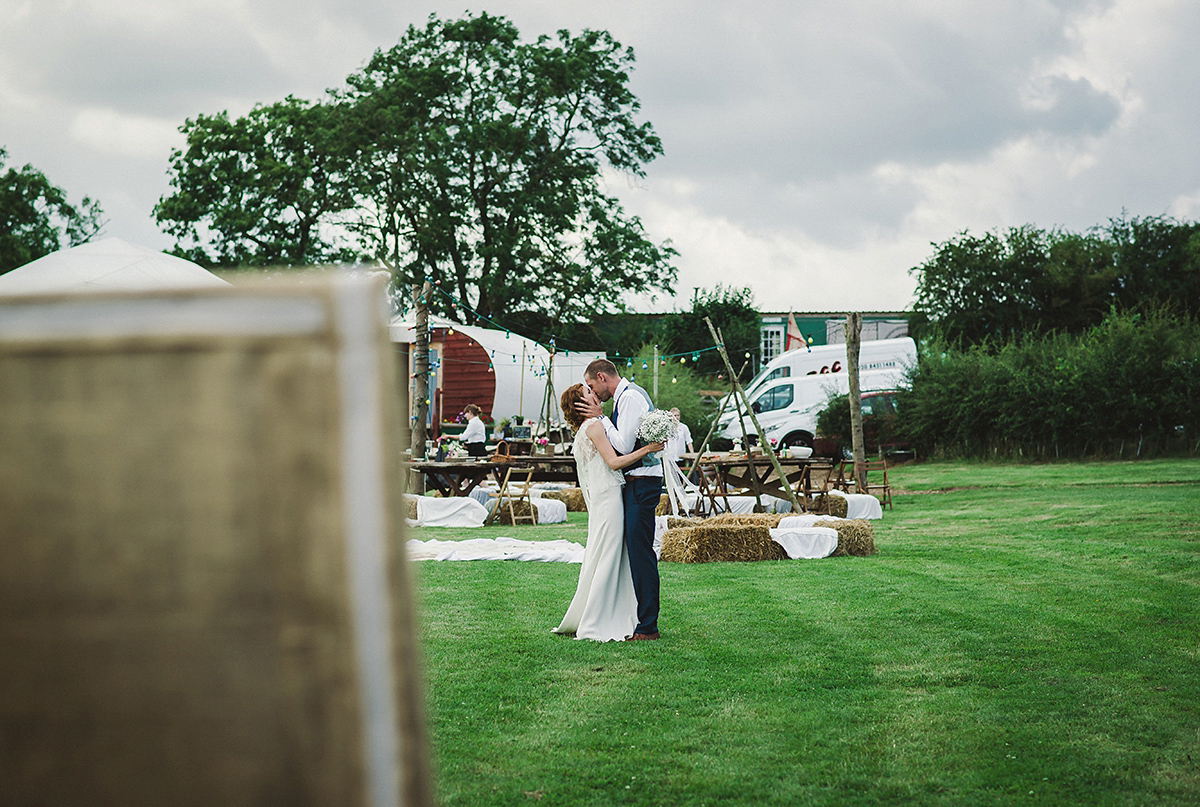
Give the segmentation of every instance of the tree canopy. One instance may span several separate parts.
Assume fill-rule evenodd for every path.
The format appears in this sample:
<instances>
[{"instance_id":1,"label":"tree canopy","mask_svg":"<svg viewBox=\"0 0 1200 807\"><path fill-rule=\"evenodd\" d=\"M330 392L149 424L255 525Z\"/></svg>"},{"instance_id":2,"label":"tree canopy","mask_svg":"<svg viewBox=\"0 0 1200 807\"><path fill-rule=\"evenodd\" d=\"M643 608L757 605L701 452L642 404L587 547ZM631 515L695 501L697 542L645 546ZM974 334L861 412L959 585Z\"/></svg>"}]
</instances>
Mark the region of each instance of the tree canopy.
<instances>
[{"instance_id":1,"label":"tree canopy","mask_svg":"<svg viewBox=\"0 0 1200 807\"><path fill-rule=\"evenodd\" d=\"M28 164L20 169L3 170L8 155L6 149L0 148L0 275L64 247L85 243L99 233L103 226L101 206L86 196L78 206L69 203L65 191L51 183L44 174Z\"/></svg>"},{"instance_id":2,"label":"tree canopy","mask_svg":"<svg viewBox=\"0 0 1200 807\"><path fill-rule=\"evenodd\" d=\"M1049 332L1080 333L1101 323L1111 310L1132 311L1164 306L1184 316L1200 316L1200 225L1161 217L1121 218L1083 234L1025 226L977 237L964 232L936 247L933 257L911 271L919 276L914 309L914 329L968 346L990 340L1004 342L1018 336Z\"/></svg>"},{"instance_id":3,"label":"tree canopy","mask_svg":"<svg viewBox=\"0 0 1200 807\"><path fill-rule=\"evenodd\" d=\"M186 121L187 148L172 155L170 178L174 190L154 210L161 227L179 239L179 252L207 264L315 263L356 254L387 263L401 287L432 279L441 291L432 302L438 313L463 321L532 311L559 323L624 309L622 295L669 292L676 277L670 243L652 244L641 223L603 189L611 171L644 177L644 166L663 151L650 123L635 120L641 106L627 85L635 55L605 32L587 30L522 42L512 22L485 13L447 22L432 15L424 27L411 26L395 47L380 51L320 103L287 98L232 122L225 113Z\"/></svg>"},{"instance_id":4,"label":"tree canopy","mask_svg":"<svg viewBox=\"0 0 1200 807\"><path fill-rule=\"evenodd\" d=\"M761 317L754 305L753 292L749 287L736 288L718 284L711 289L694 289L690 311L668 315L663 322L663 339L666 350L672 352L693 350L700 346L712 346L713 339L704 318L708 317L721 334L734 371L740 370L748 353L751 363L741 378L745 382L755 373L760 349L761 333ZM718 351L697 353L694 369L703 374L716 375L724 372L724 365Z\"/></svg>"}]
</instances>

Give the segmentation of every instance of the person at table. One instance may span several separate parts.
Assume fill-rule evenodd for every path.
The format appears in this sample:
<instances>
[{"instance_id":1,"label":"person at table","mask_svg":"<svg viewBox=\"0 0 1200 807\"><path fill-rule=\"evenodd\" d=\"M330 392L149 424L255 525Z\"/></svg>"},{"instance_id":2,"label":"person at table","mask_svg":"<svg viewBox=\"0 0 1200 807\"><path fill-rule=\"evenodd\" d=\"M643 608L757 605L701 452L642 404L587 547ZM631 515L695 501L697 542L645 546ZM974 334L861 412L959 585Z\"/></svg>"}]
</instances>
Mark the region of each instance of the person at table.
<instances>
[{"instance_id":1,"label":"person at table","mask_svg":"<svg viewBox=\"0 0 1200 807\"><path fill-rule=\"evenodd\" d=\"M486 436L485 427L482 420L480 407L472 403L467 405L462 413L468 422L461 439L470 457L487 457L485 446Z\"/></svg>"},{"instance_id":2,"label":"person at table","mask_svg":"<svg viewBox=\"0 0 1200 807\"><path fill-rule=\"evenodd\" d=\"M675 434L667 441L664 456L665 460L677 463L684 452L694 452L693 440L689 427L681 421L680 410L676 407L672 407L670 411L677 424Z\"/></svg>"},{"instance_id":3,"label":"person at table","mask_svg":"<svg viewBox=\"0 0 1200 807\"><path fill-rule=\"evenodd\" d=\"M638 464L647 455L665 448L664 443L651 443L624 455L617 455L598 417L585 418L577 409L578 402L599 403L599 399L585 384L575 384L562 393L560 404L567 423L575 432L573 454L588 516L588 532L584 557L575 594L560 625L552 632L603 642L624 640L631 637L638 622L637 603L624 537L624 509L622 488L626 481L619 469Z\"/></svg>"}]
</instances>

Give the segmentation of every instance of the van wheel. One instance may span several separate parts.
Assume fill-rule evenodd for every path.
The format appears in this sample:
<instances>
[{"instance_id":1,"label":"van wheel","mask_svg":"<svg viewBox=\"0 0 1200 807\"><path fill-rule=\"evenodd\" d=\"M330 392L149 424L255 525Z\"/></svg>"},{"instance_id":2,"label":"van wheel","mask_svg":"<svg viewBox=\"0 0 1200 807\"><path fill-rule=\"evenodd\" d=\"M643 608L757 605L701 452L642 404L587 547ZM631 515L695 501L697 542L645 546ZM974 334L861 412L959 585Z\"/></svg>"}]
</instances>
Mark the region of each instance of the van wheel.
<instances>
[{"instance_id":1,"label":"van wheel","mask_svg":"<svg viewBox=\"0 0 1200 807\"><path fill-rule=\"evenodd\" d=\"M795 432L787 435L783 440L781 444L782 448L787 448L797 446L813 448L813 436L805 432Z\"/></svg>"}]
</instances>

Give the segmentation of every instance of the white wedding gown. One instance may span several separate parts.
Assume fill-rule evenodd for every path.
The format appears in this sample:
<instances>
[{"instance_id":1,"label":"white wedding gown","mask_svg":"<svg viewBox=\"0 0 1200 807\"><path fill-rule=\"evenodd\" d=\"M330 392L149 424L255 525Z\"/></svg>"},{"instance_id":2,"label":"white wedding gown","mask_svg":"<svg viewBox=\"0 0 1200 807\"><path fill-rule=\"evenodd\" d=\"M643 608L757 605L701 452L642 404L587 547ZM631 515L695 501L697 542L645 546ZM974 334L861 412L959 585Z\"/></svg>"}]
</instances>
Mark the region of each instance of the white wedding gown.
<instances>
[{"instance_id":1,"label":"white wedding gown","mask_svg":"<svg viewBox=\"0 0 1200 807\"><path fill-rule=\"evenodd\" d=\"M578 639L589 639L603 642L624 640L634 633L637 606L623 534L622 475L608 466L585 431L594 420L590 419L582 424L575 437L573 453L588 514L588 535L577 590L561 623L553 632L574 635Z\"/></svg>"}]
</instances>

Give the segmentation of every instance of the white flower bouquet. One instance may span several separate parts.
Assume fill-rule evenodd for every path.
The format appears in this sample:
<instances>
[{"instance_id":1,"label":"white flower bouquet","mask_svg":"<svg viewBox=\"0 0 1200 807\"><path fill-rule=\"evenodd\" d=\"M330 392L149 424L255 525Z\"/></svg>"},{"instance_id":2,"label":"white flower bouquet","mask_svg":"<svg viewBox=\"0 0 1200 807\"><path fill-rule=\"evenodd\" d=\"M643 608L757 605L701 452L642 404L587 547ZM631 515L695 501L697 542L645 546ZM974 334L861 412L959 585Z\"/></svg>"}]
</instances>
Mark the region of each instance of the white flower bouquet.
<instances>
[{"instance_id":1,"label":"white flower bouquet","mask_svg":"<svg viewBox=\"0 0 1200 807\"><path fill-rule=\"evenodd\" d=\"M646 443L659 442L667 442L675 433L678 423L669 410L657 409L642 416L639 425L637 436Z\"/></svg>"}]
</instances>

